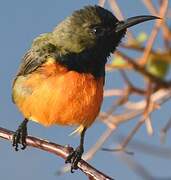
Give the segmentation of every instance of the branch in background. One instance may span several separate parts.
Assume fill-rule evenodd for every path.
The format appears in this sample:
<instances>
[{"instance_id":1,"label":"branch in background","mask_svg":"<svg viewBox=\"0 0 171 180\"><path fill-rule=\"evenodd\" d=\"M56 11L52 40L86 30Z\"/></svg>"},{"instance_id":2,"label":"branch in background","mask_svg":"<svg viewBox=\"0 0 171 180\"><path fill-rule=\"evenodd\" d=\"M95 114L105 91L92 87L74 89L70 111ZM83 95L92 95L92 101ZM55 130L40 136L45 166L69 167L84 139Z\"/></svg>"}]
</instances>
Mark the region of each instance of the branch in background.
<instances>
[{"instance_id":1,"label":"branch in background","mask_svg":"<svg viewBox=\"0 0 171 180\"><path fill-rule=\"evenodd\" d=\"M113 120L111 120L112 119L112 115L110 115L110 123L111 122L115 124L115 126L117 126L124 122L134 118L138 116L143 114L144 112L145 107L146 109L147 104L146 100L143 100L143 101L136 103L135 104L134 109L135 107L134 111L127 112L127 115L121 114L119 118L117 116L113 116ZM118 147L113 149L103 148L103 150L108 151L121 151L128 152L124 149L126 149L126 147L136 133L142 125L145 122L146 118L145 116L142 116L135 126L128 135ZM154 104L158 104L158 106L156 107L153 106L148 109L149 113L151 113L160 105L161 105L171 98L171 95L170 90L160 90L158 91L152 95L151 94L151 99ZM128 103L128 106L131 106L131 103ZM106 117L108 117L107 114ZM132 117L131 115L132 112ZM108 120L107 118L106 121Z\"/></svg>"},{"instance_id":2,"label":"branch in background","mask_svg":"<svg viewBox=\"0 0 171 180\"><path fill-rule=\"evenodd\" d=\"M119 158L124 164L125 165L136 174L144 179L153 180L170 180L171 178L171 177L158 177L151 174L148 168L144 165L143 165L135 160L134 156L129 156L126 154L122 152L117 153L117 154ZM162 158L167 159L167 160L171 158L171 150L168 148L163 148L159 146L149 144L138 141L132 140L129 144L129 148L136 150L139 152L147 154L155 157L156 158ZM121 141L125 136L120 135L116 137L117 139L117 141Z\"/></svg>"},{"instance_id":3,"label":"branch in background","mask_svg":"<svg viewBox=\"0 0 171 180\"><path fill-rule=\"evenodd\" d=\"M151 142L149 145L147 142L138 140L136 139L132 140L128 145L128 149L129 148L133 149L141 153L153 156L156 158L170 159L171 159L171 149L168 147L162 147L158 145L156 145L153 143ZM126 136L121 134L116 134L118 135L114 136L114 141L119 142L126 138Z\"/></svg>"},{"instance_id":4,"label":"branch in background","mask_svg":"<svg viewBox=\"0 0 171 180\"><path fill-rule=\"evenodd\" d=\"M116 0L110 0L108 1L110 6L112 10L115 14L118 19L120 20L124 20L124 17L121 10L120 9L118 4ZM127 36L129 40L133 40L134 38L134 37L130 30L128 30L127 35Z\"/></svg>"},{"instance_id":5,"label":"branch in background","mask_svg":"<svg viewBox=\"0 0 171 180\"><path fill-rule=\"evenodd\" d=\"M39 139L35 137L28 136L26 139L27 145L35 148L40 149L47 152L54 154L61 157L61 158L66 159L69 154L73 149L72 147L66 147L50 142L49 142L45 140ZM114 179L104 174L93 167L83 160L79 160L81 161L78 164L78 168L83 172L90 178L94 180L110 180ZM0 138L1 138L12 141L12 139L14 132L8 130L3 128L0 128Z\"/></svg>"},{"instance_id":6,"label":"branch in background","mask_svg":"<svg viewBox=\"0 0 171 180\"><path fill-rule=\"evenodd\" d=\"M124 91L120 89L107 89L109 90L105 90L104 93L104 97L118 96L122 96L124 93Z\"/></svg>"},{"instance_id":7,"label":"branch in background","mask_svg":"<svg viewBox=\"0 0 171 180\"><path fill-rule=\"evenodd\" d=\"M163 36L165 43L167 49L169 44L169 43L171 40L171 32L165 21L160 22L162 23L162 24L161 28L163 32ZM147 8L152 14L157 16L158 14L157 10L153 4L152 1L146 0L142 0L145 5ZM169 13L169 9L168 11L167 15Z\"/></svg>"},{"instance_id":8,"label":"branch in background","mask_svg":"<svg viewBox=\"0 0 171 180\"><path fill-rule=\"evenodd\" d=\"M104 7L105 1L107 0L99 0L99 1L98 5L102 7Z\"/></svg>"},{"instance_id":9,"label":"branch in background","mask_svg":"<svg viewBox=\"0 0 171 180\"><path fill-rule=\"evenodd\" d=\"M136 51L143 52L145 49L145 47L141 45L140 47L140 45L138 46L134 44L132 44L128 43L130 44L122 43L119 45L124 48ZM155 54L155 51L152 49L151 48L151 53L154 54Z\"/></svg>"},{"instance_id":10,"label":"branch in background","mask_svg":"<svg viewBox=\"0 0 171 180\"><path fill-rule=\"evenodd\" d=\"M139 163L135 161L132 157L129 156L124 153L122 153L122 152L118 154L119 159L124 162L124 164L136 174L143 179L149 180L153 180L157 178L154 178L151 174L148 169L147 169Z\"/></svg>"},{"instance_id":11,"label":"branch in background","mask_svg":"<svg viewBox=\"0 0 171 180\"><path fill-rule=\"evenodd\" d=\"M161 130L160 138L162 143L164 143L166 138L167 133L171 128L171 117L168 122L166 124Z\"/></svg>"},{"instance_id":12,"label":"branch in background","mask_svg":"<svg viewBox=\"0 0 171 180\"><path fill-rule=\"evenodd\" d=\"M127 104L129 108L130 106L130 111L125 113L126 114L122 113L121 115L117 115L113 116L113 115L108 116L108 114L106 113L102 113L102 111L99 115L99 119L109 127L105 130L105 131L97 141L97 143L82 157L86 160L88 160L92 158L95 154L102 146L107 139L112 135L115 130L121 123L126 122L133 119L138 116L142 115L143 112L145 107L146 107L146 100L143 100L137 103L129 102L125 105L127 108ZM167 90L160 90L151 95L151 100L154 102L159 104L160 105L164 103L171 98L171 94L169 89ZM133 136L141 126L144 122L145 121L139 121L136 126L132 131L129 136L128 135L122 144L122 149L121 146L118 146L117 150L123 151L130 154L130 153L126 151L123 147L123 145L125 149L126 147ZM69 166L66 166L62 168L59 173L62 174L67 172L68 170L69 172ZM113 150L116 151L116 148Z\"/></svg>"},{"instance_id":13,"label":"branch in background","mask_svg":"<svg viewBox=\"0 0 171 180\"><path fill-rule=\"evenodd\" d=\"M105 97L119 96L106 111L99 114L99 118L107 127L104 133L112 131L112 126L115 129L124 122L127 122L136 118L139 117L139 121L137 122L135 126L119 145L114 149L106 149L109 151L122 150L122 152L127 152L126 150L128 143L131 143L132 138L138 131L145 121L146 123L148 134L152 134L153 130L151 121L156 119L151 119L150 114L157 110L158 108L162 108L163 103L171 99L171 80L166 80L167 77L165 76L161 78L157 76L146 67L147 61L152 58L148 55L156 55L157 58L166 61L166 54L168 54L168 67L170 64L170 48L171 32L165 20L168 15L170 11L167 12L168 4L168 0L160 0L158 9L155 7L153 1L149 0L142 0L148 9L153 15L161 17L163 19L157 21L152 30L148 40L145 47L144 45L144 41L139 42L139 44L134 43L129 43L129 33L128 36L128 40L124 44L120 44L123 49L114 53L122 58L125 62L119 60L115 64L114 59L111 64L106 64L106 70L109 72L116 69L122 70L122 76L124 80L122 89L113 89L105 91ZM128 156L131 160L125 160L125 164L137 174L145 179L157 179L157 177L151 175L149 171L139 163L134 161L132 157ZM134 82L127 78L127 75L123 72L127 70L129 76L131 73L138 74L144 81L144 89L139 83L139 86L134 87ZM118 5L117 0L109 0L109 5L113 12L119 19L123 19L123 13L120 9ZM162 51L153 47L156 38L160 29L162 29L163 34L160 36L165 44L164 49L162 46ZM126 49L131 50L142 53L141 58L132 58L122 51ZM162 130L162 131L166 136L166 132L170 129L171 125L171 121L170 120ZM138 95L142 99L137 102L132 102L131 99L134 94ZM94 145L96 150L100 149L104 142L104 139L99 138L98 140L101 146ZM115 112L120 114L113 115L113 112L117 109L115 108L120 108ZM124 160L123 156L127 157L125 153L121 153ZM138 39L133 38L132 41L137 40L137 43ZM159 68L162 70L162 64ZM106 139L110 136L109 132L108 135ZM154 148L151 152L155 152Z\"/></svg>"},{"instance_id":14,"label":"branch in background","mask_svg":"<svg viewBox=\"0 0 171 180\"><path fill-rule=\"evenodd\" d=\"M140 64L144 66L146 63L147 65L148 58L154 43L158 33L160 29L162 24L162 20L161 19L157 19L159 20L156 20L156 23L152 31L150 37L149 35L149 39L147 43L146 48L141 58L140 59ZM166 13L167 13L168 4L168 0L166 0L162 1L162 2L159 13L159 17L163 19L164 18Z\"/></svg>"},{"instance_id":15,"label":"branch in background","mask_svg":"<svg viewBox=\"0 0 171 180\"><path fill-rule=\"evenodd\" d=\"M146 84L150 81L153 89L154 84L158 87L154 90L148 91L148 88L144 90L138 87L134 87L133 83L127 78L126 74L122 70L122 76L124 80L123 84L128 86L127 88L119 89L105 90L104 96L108 97L115 96L120 96L118 100L113 103L106 112L102 112L99 114L99 118L107 127L103 133L98 139L96 143L90 148L88 152L84 154L83 159L85 160L81 160L78 165L79 169L84 172L90 180L97 179L101 180L104 179L112 179L101 172L97 170L84 161L92 158L95 154L103 145L107 140L115 131L120 124L139 117L139 120L133 129L115 149L111 149L111 151L116 151L116 149L127 153L126 149L128 144L132 139L147 118L148 129L152 128L151 124L149 114L155 111L158 107L171 98L171 81L162 80L151 74L141 65L144 65L147 61L149 53L157 53L158 51L152 48L156 37L160 28L163 30L163 39L166 41L171 39L171 33L165 21L157 21L155 26L154 26L151 34L146 46L144 48L142 44L139 46L135 46L128 43L122 44L121 46L128 49L142 52L143 53L142 59L138 59L137 62L135 58L131 58L124 53L120 51L116 52L126 60L126 67L122 67L130 70L133 72L137 71L145 80L147 78ZM66 147L49 142L36 138L32 137L28 137L27 140L28 145L51 153L61 157L65 160L68 155L73 149L72 147ZM168 0L163 0L160 7L160 14L158 11L153 5L152 1L146 0L142 0L147 7L154 15L162 17L166 15ZM150 179L154 178L146 169L137 163L133 163L129 160L125 160L126 164L131 168L138 174L144 178ZM123 19L124 18L116 0L108 0L109 4L111 8L119 19ZM0 137L11 141L13 132L2 128L0 128ZM133 102L128 98L132 93L136 93L138 95L143 95L149 98L137 102ZM122 114L113 115L114 110L119 107L123 109ZM164 128L162 132L166 133L171 126L171 122L169 121ZM66 165L59 173L63 173L70 170L70 165ZM110 71L114 69L112 65L106 64L106 70ZM105 0L99 0L99 5L103 7L107 1ZM133 35L128 31L128 38L134 39ZM124 153L121 153L123 159L126 157Z\"/></svg>"},{"instance_id":16,"label":"branch in background","mask_svg":"<svg viewBox=\"0 0 171 180\"><path fill-rule=\"evenodd\" d=\"M115 54L119 54L118 55L123 57L125 61L129 63L133 68L136 71L142 74L147 77L147 78L151 80L151 82L155 83L156 84L162 88L162 87L167 88L169 88L171 85L171 81L165 81L155 76L150 73L143 67L136 62L131 58L123 53L123 52L118 51L116 52L115 53Z\"/></svg>"}]
</instances>

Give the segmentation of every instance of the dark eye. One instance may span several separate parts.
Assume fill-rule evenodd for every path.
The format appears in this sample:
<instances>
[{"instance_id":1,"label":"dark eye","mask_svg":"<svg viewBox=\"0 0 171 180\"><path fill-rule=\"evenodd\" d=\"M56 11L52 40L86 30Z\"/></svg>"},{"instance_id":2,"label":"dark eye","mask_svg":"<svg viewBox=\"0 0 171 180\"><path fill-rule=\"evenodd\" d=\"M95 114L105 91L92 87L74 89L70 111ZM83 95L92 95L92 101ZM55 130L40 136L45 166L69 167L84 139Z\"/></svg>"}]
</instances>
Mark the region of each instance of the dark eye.
<instances>
[{"instance_id":1,"label":"dark eye","mask_svg":"<svg viewBox=\"0 0 171 180\"><path fill-rule=\"evenodd\" d=\"M97 35L102 35L104 32L104 28L103 28L100 26L95 26L93 27L92 28L92 32Z\"/></svg>"}]
</instances>

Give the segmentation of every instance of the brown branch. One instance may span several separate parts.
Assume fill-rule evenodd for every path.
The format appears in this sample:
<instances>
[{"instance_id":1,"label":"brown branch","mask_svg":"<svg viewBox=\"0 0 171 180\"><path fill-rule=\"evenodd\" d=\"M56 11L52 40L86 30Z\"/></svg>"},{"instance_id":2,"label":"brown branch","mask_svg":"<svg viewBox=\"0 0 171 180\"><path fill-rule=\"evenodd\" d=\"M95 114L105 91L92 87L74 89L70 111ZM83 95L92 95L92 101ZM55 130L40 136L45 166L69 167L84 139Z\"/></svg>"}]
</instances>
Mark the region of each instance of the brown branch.
<instances>
[{"instance_id":1,"label":"brown branch","mask_svg":"<svg viewBox=\"0 0 171 180\"><path fill-rule=\"evenodd\" d=\"M35 148L40 149L47 152L54 154L61 157L61 158L66 159L69 154L73 149L72 147L67 147L63 146L44 140L34 137L28 136L26 139L27 145ZM78 168L83 172L90 178L96 180L111 180L114 179L104 174L96 169L90 165L85 161L81 159L79 163L78 164ZM6 129L0 127L0 137L4 139L12 141L12 137L14 133L13 131L10 131Z\"/></svg>"},{"instance_id":2,"label":"brown branch","mask_svg":"<svg viewBox=\"0 0 171 180\"><path fill-rule=\"evenodd\" d=\"M149 171L148 169L147 169L142 165L138 162L133 159L132 157L128 156L127 155L123 153L119 153L118 156L119 157L121 161L123 161L125 165L127 165L128 168L134 172L139 176L143 178L141 179L151 180L156 179L158 178L153 177Z\"/></svg>"},{"instance_id":3,"label":"brown branch","mask_svg":"<svg viewBox=\"0 0 171 180\"><path fill-rule=\"evenodd\" d=\"M121 43L120 46L120 47L131 50L142 52L144 52L145 48L144 46L140 45L139 46L132 44L125 43ZM151 50L151 54L155 54L156 52L156 50L155 52L152 48Z\"/></svg>"},{"instance_id":4,"label":"brown branch","mask_svg":"<svg viewBox=\"0 0 171 180\"><path fill-rule=\"evenodd\" d=\"M104 97L118 96L123 96L125 93L125 91L120 89L107 89L109 90L105 90L104 93Z\"/></svg>"},{"instance_id":5,"label":"brown branch","mask_svg":"<svg viewBox=\"0 0 171 180\"><path fill-rule=\"evenodd\" d=\"M163 31L164 42L165 40L166 42L166 44L168 40L168 43L171 39L171 32L168 26L164 20L164 18L162 22L161 26L162 24L161 28ZM145 5L150 12L154 15L158 16L158 12L154 5L153 5L152 1L146 0L142 0ZM167 13L166 16L168 16L167 14L169 14L169 9ZM167 48L167 43L166 46Z\"/></svg>"},{"instance_id":6,"label":"brown branch","mask_svg":"<svg viewBox=\"0 0 171 180\"><path fill-rule=\"evenodd\" d=\"M147 43L146 48L144 52L142 57L140 59L141 64L144 65L147 63L149 55L153 46L154 42L161 27L162 23L163 22L159 19L158 21L157 19L155 26L152 31L149 37L149 39ZM163 2L160 9L159 13L159 17L161 18L165 18L164 17L167 11L168 5L168 0L164 0L166 1L161 1Z\"/></svg>"},{"instance_id":7,"label":"brown branch","mask_svg":"<svg viewBox=\"0 0 171 180\"><path fill-rule=\"evenodd\" d=\"M114 115L116 116L110 115L110 116L106 113L102 113L102 111L99 115L99 119L105 123L108 127L106 130L97 141L95 145L83 156L83 159L88 160L92 158L92 157L97 151L112 134L117 127L117 126L126 121L131 120L136 117L141 115L144 111L144 109L146 106L146 100L143 100L138 103L134 103L137 104L134 106L130 101L128 106L132 106L131 110L135 108L135 110L134 111L130 111L124 114L118 115ZM159 91L154 93L151 97L152 101L156 102L156 104L158 100L160 105L161 104L168 100L171 97L170 90L159 90ZM65 172L69 171L69 166L65 166L58 172L61 174L65 173ZM118 150L121 151L121 150L127 153L131 154L131 153L127 151L120 146L118 146L117 150L115 147L114 151ZM128 142L123 144L125 149ZM141 121L139 125L136 126L141 126L142 122ZM110 149L104 148L103 147L103 151L105 149L109 150ZM137 110L136 108L134 107L137 107ZM126 139L125 141L127 141ZM115 93L114 94L115 96ZM130 138L131 140L131 137ZM112 150L113 152L113 149Z\"/></svg>"},{"instance_id":8,"label":"brown branch","mask_svg":"<svg viewBox=\"0 0 171 180\"><path fill-rule=\"evenodd\" d=\"M119 146L120 147L122 148L120 149L125 149L128 144L132 139L133 137L140 128L145 121L146 120L143 116L137 123L135 126L128 135Z\"/></svg>"},{"instance_id":9,"label":"brown branch","mask_svg":"<svg viewBox=\"0 0 171 180\"><path fill-rule=\"evenodd\" d=\"M104 132L99 138L94 145L90 148L88 152L83 155L83 159L87 161L88 160L92 159L92 158L96 153L102 146L111 135L112 135L116 128L115 126L111 127L108 127ZM70 169L71 168L67 165L65 166L61 169L60 169L58 173L61 174L63 174L69 171Z\"/></svg>"},{"instance_id":10,"label":"brown branch","mask_svg":"<svg viewBox=\"0 0 171 180\"><path fill-rule=\"evenodd\" d=\"M164 143L166 138L167 133L171 128L171 117L168 122L166 124L161 130L160 138L162 143Z\"/></svg>"},{"instance_id":11,"label":"brown branch","mask_svg":"<svg viewBox=\"0 0 171 180\"><path fill-rule=\"evenodd\" d=\"M124 20L124 17L122 11L120 9L118 4L116 0L110 0L108 1L110 6L112 10L115 14L118 19L120 20ZM134 37L130 30L128 30L127 34L127 38L131 40L135 39L134 38Z\"/></svg>"},{"instance_id":12,"label":"brown branch","mask_svg":"<svg viewBox=\"0 0 171 180\"><path fill-rule=\"evenodd\" d=\"M105 112L100 112L99 117L100 120L106 124L109 125L108 123L113 124L116 126L117 126L128 121L133 119L137 117L142 115L146 106L146 100L142 100L138 102L136 102L128 101L124 106L127 110L127 112L115 115L116 116L112 115L108 116L109 115ZM157 109L163 104L169 100L171 99L171 89L161 89L155 92L151 95L151 101L155 104L152 104L156 106L155 108ZM104 118L105 120L104 122Z\"/></svg>"},{"instance_id":13,"label":"brown branch","mask_svg":"<svg viewBox=\"0 0 171 180\"><path fill-rule=\"evenodd\" d=\"M117 147L113 149L105 148L101 149L104 151L110 151L108 152L112 151L110 152L122 151L129 154L133 154L133 153L126 150L126 148L128 144L132 139L133 137L140 128L145 121L145 118L144 117L138 121L136 125L131 131L125 138Z\"/></svg>"},{"instance_id":14,"label":"brown branch","mask_svg":"<svg viewBox=\"0 0 171 180\"><path fill-rule=\"evenodd\" d=\"M149 144L146 142L135 139L134 139L128 144L128 148L134 149L135 150L141 153L153 156L157 158L170 159L171 159L171 149L168 147L163 147L156 145L152 143ZM122 141L126 138L125 135L121 134L116 134L118 135L114 136L114 140L117 142L121 142Z\"/></svg>"},{"instance_id":15,"label":"brown branch","mask_svg":"<svg viewBox=\"0 0 171 180\"><path fill-rule=\"evenodd\" d=\"M131 112L130 110L127 115L123 114L111 117L113 116L111 114L110 117L111 118L113 119L113 123L117 126L122 123L129 120L134 118L144 113L145 107L146 109L147 101L145 100L143 100L139 102L139 106L138 103L134 103L137 104L134 106L135 110ZM144 116L142 116L135 126L124 140L124 141L115 148L111 149L107 148L103 148L104 151L109 151L113 152L117 151L121 151L131 154L133 153L127 151L126 148L128 144L132 139L135 134L140 128L144 123L146 119L146 117ZM151 101L158 104L159 105L163 104L171 98L171 95L170 90L160 90L152 95L151 96ZM149 108L149 113L153 112L158 107L154 107L155 104L153 104L152 107ZM112 122L112 121L110 118L110 122ZM135 106L136 107L138 108L136 110ZM128 106L130 106L129 104ZM132 116L131 114L132 112Z\"/></svg>"},{"instance_id":16,"label":"brown branch","mask_svg":"<svg viewBox=\"0 0 171 180\"><path fill-rule=\"evenodd\" d=\"M167 180L171 179L171 177L160 177L152 175L147 167L143 165L133 158L131 157L133 156L128 156L125 154L121 152L122 153L118 153L118 156L120 160L124 162L125 166L126 164L128 168L134 172L143 179L154 180L154 179ZM171 157L170 150L169 148L161 148L157 146L144 144L136 141L135 143L133 142L130 147L132 147L140 151L141 152L145 152L150 154L154 156L154 155L159 158L161 158L161 155L163 158L167 158L167 159Z\"/></svg>"},{"instance_id":17,"label":"brown branch","mask_svg":"<svg viewBox=\"0 0 171 180\"><path fill-rule=\"evenodd\" d=\"M104 6L106 0L99 0L98 5L102 7Z\"/></svg>"},{"instance_id":18,"label":"brown branch","mask_svg":"<svg viewBox=\"0 0 171 180\"><path fill-rule=\"evenodd\" d=\"M159 78L155 76L148 72L145 68L140 65L135 61L131 58L123 53L119 51L116 51L115 54L117 54L123 57L125 61L129 63L133 68L134 70L144 75L145 76L153 82L158 85L162 88L162 87L167 88L171 86L171 81L166 81L162 80Z\"/></svg>"}]
</instances>

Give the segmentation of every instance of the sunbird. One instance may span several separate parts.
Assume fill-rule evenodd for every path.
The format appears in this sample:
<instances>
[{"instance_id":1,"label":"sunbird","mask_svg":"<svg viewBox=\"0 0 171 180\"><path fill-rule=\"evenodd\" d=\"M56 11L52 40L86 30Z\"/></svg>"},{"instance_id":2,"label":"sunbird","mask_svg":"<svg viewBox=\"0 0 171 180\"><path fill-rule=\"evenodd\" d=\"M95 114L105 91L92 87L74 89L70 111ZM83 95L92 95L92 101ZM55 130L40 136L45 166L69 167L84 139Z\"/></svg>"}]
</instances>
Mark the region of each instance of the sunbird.
<instances>
[{"instance_id":1,"label":"sunbird","mask_svg":"<svg viewBox=\"0 0 171 180\"><path fill-rule=\"evenodd\" d=\"M126 33L128 27L147 21L159 18L155 16L137 16L129 18L124 21L120 21L109 11L97 5L87 6L79 10L73 12L73 14L57 25L52 32L42 34L33 40L31 47L23 57L18 71L15 77L12 88L12 99L24 117L24 121L20 125L13 136L13 145L17 151L20 143L22 145L21 149L25 149L27 145L26 141L27 133L27 124L29 120L39 123L45 126L59 125L66 126L75 126L78 128L74 131L80 133L80 143L78 147L70 153L66 160L66 163L71 163L71 172L77 168L78 163L81 158L84 151L84 138L86 130L90 127L95 120L100 110L103 99L103 91L105 80L105 65L110 54L113 53Z\"/></svg>"}]
</instances>

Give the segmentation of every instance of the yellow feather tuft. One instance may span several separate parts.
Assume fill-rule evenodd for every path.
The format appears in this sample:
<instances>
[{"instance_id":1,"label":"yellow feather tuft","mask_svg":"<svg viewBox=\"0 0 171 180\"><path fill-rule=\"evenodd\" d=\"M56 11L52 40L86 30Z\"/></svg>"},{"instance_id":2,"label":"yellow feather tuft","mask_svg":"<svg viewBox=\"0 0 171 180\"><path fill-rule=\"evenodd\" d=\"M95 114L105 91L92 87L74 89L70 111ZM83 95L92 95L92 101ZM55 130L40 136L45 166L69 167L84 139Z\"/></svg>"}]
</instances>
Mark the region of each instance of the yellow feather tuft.
<instances>
[{"instance_id":1,"label":"yellow feather tuft","mask_svg":"<svg viewBox=\"0 0 171 180\"><path fill-rule=\"evenodd\" d=\"M72 133L69 134L69 136L81 134L82 130L83 132L84 127L85 126L81 125L79 127L75 129Z\"/></svg>"}]
</instances>

